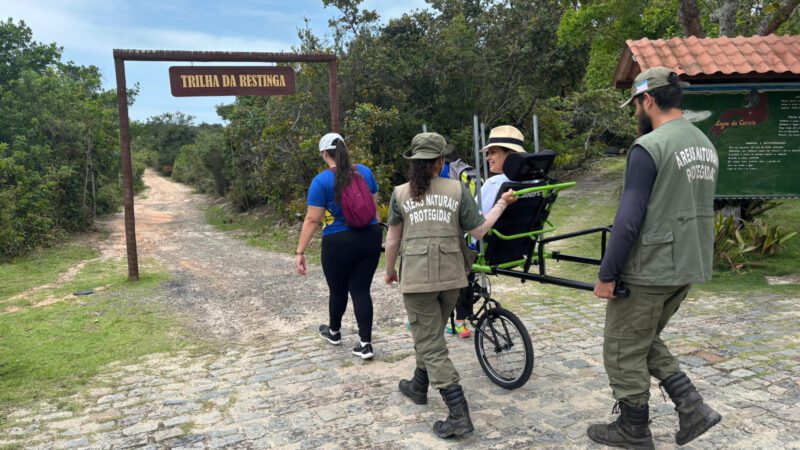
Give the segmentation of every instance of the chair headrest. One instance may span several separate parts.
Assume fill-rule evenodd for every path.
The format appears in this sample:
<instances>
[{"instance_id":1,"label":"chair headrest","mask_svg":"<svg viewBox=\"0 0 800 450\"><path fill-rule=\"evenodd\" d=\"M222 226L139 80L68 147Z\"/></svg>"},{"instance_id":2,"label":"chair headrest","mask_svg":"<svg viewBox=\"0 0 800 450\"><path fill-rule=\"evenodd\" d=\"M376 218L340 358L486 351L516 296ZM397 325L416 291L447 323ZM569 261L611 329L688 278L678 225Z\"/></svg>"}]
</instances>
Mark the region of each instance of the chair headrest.
<instances>
[{"instance_id":1,"label":"chair headrest","mask_svg":"<svg viewBox=\"0 0 800 450\"><path fill-rule=\"evenodd\" d=\"M509 152L503 165L504 174L512 181L526 181L546 178L549 171L552 167L556 154L551 150L544 149L537 153Z\"/></svg>"}]
</instances>

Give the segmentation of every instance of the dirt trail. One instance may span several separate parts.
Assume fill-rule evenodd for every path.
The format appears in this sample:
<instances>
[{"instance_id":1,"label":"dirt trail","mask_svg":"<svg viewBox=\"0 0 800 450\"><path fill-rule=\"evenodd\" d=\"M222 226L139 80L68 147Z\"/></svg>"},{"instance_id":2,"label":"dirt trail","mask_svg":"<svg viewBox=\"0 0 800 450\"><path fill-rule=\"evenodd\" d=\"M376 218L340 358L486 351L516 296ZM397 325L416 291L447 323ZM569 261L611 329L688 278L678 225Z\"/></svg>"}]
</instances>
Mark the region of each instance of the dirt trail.
<instances>
[{"instance_id":1,"label":"dirt trail","mask_svg":"<svg viewBox=\"0 0 800 450\"><path fill-rule=\"evenodd\" d=\"M207 224L204 210L210 204L207 197L193 193L191 188L164 178L149 170L143 176L149 190L135 202L136 229L139 259L154 258L165 264L171 274L171 281L164 284L157 298L188 316L191 327L201 334L229 342L244 342L252 340L269 340L304 330L314 330L319 324L327 322L327 287L320 267L312 267L307 278L295 275L292 256L253 247ZM397 290L383 285L380 271L373 284L375 325L400 323L404 315ZM103 225L111 231L109 238L100 244L104 257L125 257L125 241L123 217L121 212ZM346 331L356 330L352 313L349 309L343 325Z\"/></svg>"}]
</instances>

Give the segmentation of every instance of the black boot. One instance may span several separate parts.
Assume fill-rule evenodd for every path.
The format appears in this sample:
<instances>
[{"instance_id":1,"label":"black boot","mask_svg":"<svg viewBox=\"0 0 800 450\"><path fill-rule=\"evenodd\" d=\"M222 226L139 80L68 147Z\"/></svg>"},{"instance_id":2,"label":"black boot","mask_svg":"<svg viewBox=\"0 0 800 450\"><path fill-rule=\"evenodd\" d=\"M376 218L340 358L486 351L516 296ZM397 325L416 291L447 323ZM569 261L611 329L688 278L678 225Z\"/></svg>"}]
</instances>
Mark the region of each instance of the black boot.
<instances>
[{"instance_id":1,"label":"black boot","mask_svg":"<svg viewBox=\"0 0 800 450\"><path fill-rule=\"evenodd\" d=\"M416 404L427 404L427 393L429 385L429 378L426 370L418 368L416 368L412 380L401 380L399 383L399 388L400 392L411 399Z\"/></svg>"},{"instance_id":2,"label":"black boot","mask_svg":"<svg viewBox=\"0 0 800 450\"><path fill-rule=\"evenodd\" d=\"M472 432L474 428L469 415L468 405L460 385L451 385L449 388L439 390L449 410L449 414L445 421L436 421L433 426L433 430L438 437L442 438L459 437Z\"/></svg>"},{"instance_id":3,"label":"black boot","mask_svg":"<svg viewBox=\"0 0 800 450\"><path fill-rule=\"evenodd\" d=\"M619 411L620 415L615 421L608 424L592 424L587 430L587 435L592 441L609 446L633 449L655 449L649 427L649 412L648 405L637 407L630 406L617 402L611 412Z\"/></svg>"},{"instance_id":4,"label":"black boot","mask_svg":"<svg viewBox=\"0 0 800 450\"><path fill-rule=\"evenodd\" d=\"M669 376L659 384L664 387L674 404L679 416L679 430L676 435L676 441L677 445L683 445L702 435L712 427L721 421L721 415L704 403L703 399L685 373L681 372Z\"/></svg>"}]
</instances>

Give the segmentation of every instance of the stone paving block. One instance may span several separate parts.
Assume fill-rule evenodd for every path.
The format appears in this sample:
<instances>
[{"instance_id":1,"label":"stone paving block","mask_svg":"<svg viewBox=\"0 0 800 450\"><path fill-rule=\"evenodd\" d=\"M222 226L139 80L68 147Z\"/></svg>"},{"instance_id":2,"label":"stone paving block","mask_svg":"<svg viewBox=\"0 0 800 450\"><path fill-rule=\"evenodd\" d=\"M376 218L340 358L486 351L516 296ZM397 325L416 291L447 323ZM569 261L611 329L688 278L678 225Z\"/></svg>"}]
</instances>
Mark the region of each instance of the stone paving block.
<instances>
[{"instance_id":1,"label":"stone paving block","mask_svg":"<svg viewBox=\"0 0 800 450\"><path fill-rule=\"evenodd\" d=\"M54 412L47 414L42 415L39 419L42 422L52 421L52 420L68 418L73 416L73 413L69 411L57 411L59 412Z\"/></svg>"},{"instance_id":2,"label":"stone paving block","mask_svg":"<svg viewBox=\"0 0 800 450\"><path fill-rule=\"evenodd\" d=\"M156 442L160 442L168 439L180 436L184 434L182 430L178 428L168 428L163 430L155 432L153 435L153 437Z\"/></svg>"},{"instance_id":3,"label":"stone paving block","mask_svg":"<svg viewBox=\"0 0 800 450\"><path fill-rule=\"evenodd\" d=\"M89 445L89 441L87 437L80 437L82 438L72 440L64 441L59 441L54 444L54 448L59 449L66 449L81 448L85 447Z\"/></svg>"},{"instance_id":4,"label":"stone paving block","mask_svg":"<svg viewBox=\"0 0 800 450\"><path fill-rule=\"evenodd\" d=\"M123 435L127 436L131 436L136 435L143 433L148 433L154 431L158 429L158 422L151 421L149 422L141 422L123 429L122 431Z\"/></svg>"},{"instance_id":5,"label":"stone paving block","mask_svg":"<svg viewBox=\"0 0 800 450\"><path fill-rule=\"evenodd\" d=\"M147 444L147 435L139 435L135 436L112 439L106 442L110 448L117 449L125 449L143 446Z\"/></svg>"},{"instance_id":6,"label":"stone paving block","mask_svg":"<svg viewBox=\"0 0 800 450\"><path fill-rule=\"evenodd\" d=\"M729 374L730 377L739 378L743 378L752 376L756 375L756 373L746 369L739 369L735 370Z\"/></svg>"}]
</instances>

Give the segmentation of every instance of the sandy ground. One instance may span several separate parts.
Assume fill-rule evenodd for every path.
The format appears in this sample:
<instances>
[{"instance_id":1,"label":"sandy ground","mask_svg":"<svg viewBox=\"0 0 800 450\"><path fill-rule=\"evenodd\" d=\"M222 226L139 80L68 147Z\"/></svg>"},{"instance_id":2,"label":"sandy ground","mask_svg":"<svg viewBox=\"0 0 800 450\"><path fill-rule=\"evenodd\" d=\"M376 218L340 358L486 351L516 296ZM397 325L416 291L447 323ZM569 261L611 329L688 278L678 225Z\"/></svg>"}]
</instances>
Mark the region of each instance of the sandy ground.
<instances>
[{"instance_id":1,"label":"sandy ground","mask_svg":"<svg viewBox=\"0 0 800 450\"><path fill-rule=\"evenodd\" d=\"M273 253L250 246L230 235L216 230L206 223L205 210L211 201L206 196L195 194L191 188L162 177L148 169L143 178L149 189L135 201L136 231L139 259L154 258L167 266L172 280L164 284L158 299L184 313L194 330L202 335L230 342L246 342L252 340L268 340L306 330L316 330L319 324L327 323L327 288L320 266L311 266L309 276L301 277L294 272L292 255ZM386 286L379 272L373 284L375 326L401 323L405 316L397 289ZM100 225L111 231L110 236L99 244L104 257L124 257L126 253L123 216L121 212ZM343 326L346 331L356 331L355 321L349 308Z\"/></svg>"}]
</instances>

